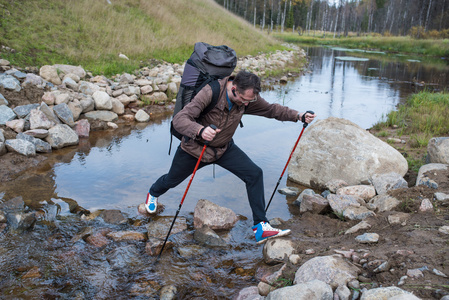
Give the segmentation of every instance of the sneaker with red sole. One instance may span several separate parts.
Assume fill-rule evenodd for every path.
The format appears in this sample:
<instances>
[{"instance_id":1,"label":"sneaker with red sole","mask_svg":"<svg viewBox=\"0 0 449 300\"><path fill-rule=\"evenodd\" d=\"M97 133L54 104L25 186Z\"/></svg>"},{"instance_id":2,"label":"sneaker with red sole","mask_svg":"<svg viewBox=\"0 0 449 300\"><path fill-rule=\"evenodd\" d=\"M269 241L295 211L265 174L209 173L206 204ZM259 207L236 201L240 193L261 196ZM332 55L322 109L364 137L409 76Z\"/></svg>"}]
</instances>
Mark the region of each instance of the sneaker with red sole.
<instances>
[{"instance_id":1,"label":"sneaker with red sole","mask_svg":"<svg viewBox=\"0 0 449 300\"><path fill-rule=\"evenodd\" d=\"M150 214L152 214L156 212L157 208L157 204L158 198L153 196L149 193L148 192L147 198L145 204L146 211Z\"/></svg>"},{"instance_id":2,"label":"sneaker with red sole","mask_svg":"<svg viewBox=\"0 0 449 300\"><path fill-rule=\"evenodd\" d=\"M269 239L285 236L290 234L291 230L290 229L282 230L275 228L271 227L271 226L268 222L262 221L252 227L255 237L257 244L260 244L265 242Z\"/></svg>"}]
</instances>

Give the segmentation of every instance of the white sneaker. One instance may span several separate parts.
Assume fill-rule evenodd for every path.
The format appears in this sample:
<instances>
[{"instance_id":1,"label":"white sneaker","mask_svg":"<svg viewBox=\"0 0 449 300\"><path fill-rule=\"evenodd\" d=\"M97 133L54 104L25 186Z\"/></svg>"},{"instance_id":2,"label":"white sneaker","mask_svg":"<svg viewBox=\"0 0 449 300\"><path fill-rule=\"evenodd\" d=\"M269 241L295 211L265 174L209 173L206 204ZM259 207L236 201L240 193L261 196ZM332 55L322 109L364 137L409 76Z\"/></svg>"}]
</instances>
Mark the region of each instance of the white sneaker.
<instances>
[{"instance_id":1,"label":"white sneaker","mask_svg":"<svg viewBox=\"0 0 449 300\"><path fill-rule=\"evenodd\" d=\"M262 221L252 227L255 237L257 244L260 244L265 242L269 239L285 236L291 233L291 229L282 230L275 228L271 227L271 226L268 222Z\"/></svg>"},{"instance_id":2,"label":"white sneaker","mask_svg":"<svg viewBox=\"0 0 449 300\"><path fill-rule=\"evenodd\" d=\"M152 214L156 212L157 208L157 202L158 198L153 196L149 193L148 192L147 198L145 203L145 207L148 213Z\"/></svg>"}]
</instances>

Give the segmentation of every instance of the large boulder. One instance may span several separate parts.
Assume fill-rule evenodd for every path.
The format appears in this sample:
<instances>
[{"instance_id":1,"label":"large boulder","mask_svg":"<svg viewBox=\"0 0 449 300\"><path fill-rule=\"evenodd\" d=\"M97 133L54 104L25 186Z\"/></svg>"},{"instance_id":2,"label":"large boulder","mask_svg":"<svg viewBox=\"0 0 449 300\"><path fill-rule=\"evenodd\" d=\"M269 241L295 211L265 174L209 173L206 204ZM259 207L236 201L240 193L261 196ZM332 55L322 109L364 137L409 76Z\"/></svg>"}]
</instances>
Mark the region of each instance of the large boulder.
<instances>
[{"instance_id":1,"label":"large boulder","mask_svg":"<svg viewBox=\"0 0 449 300\"><path fill-rule=\"evenodd\" d=\"M60 85L62 82L58 74L57 68L56 68L53 66L45 65L41 67L39 71L39 75L44 79L56 85Z\"/></svg>"},{"instance_id":2,"label":"large boulder","mask_svg":"<svg viewBox=\"0 0 449 300\"><path fill-rule=\"evenodd\" d=\"M395 149L352 122L341 118L330 117L330 118L318 121L305 131L299 147L294 152L288 171L288 179L306 186L324 189L326 183L331 180L337 178L345 181L350 185L367 184L374 175L395 172L403 176L407 173L408 167L406 159Z\"/></svg>"}]
</instances>

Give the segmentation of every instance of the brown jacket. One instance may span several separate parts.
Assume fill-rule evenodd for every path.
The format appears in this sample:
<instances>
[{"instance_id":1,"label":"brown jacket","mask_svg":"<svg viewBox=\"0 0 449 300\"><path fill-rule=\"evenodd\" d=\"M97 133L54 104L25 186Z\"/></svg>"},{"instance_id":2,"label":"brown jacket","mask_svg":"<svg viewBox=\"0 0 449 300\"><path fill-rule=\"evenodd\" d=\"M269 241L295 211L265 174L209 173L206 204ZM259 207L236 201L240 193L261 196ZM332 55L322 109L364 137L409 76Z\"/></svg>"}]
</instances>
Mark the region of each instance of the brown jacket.
<instances>
[{"instance_id":1,"label":"brown jacket","mask_svg":"<svg viewBox=\"0 0 449 300\"><path fill-rule=\"evenodd\" d=\"M200 156L203 146L204 140L198 139L197 134L203 126L208 126L212 124L222 131L216 135L214 140L210 142L202 158L202 162L212 162L221 157L226 150L237 128L244 113L272 118L282 121L298 122L298 111L289 108L278 104L270 104L259 95L258 100L248 105L246 109L244 105L238 106L234 103L230 111L226 96L226 85L230 78L229 76L219 81L220 85L220 93L218 101L215 107L200 119L198 124L196 120L212 100L212 88L207 84L181 111L177 113L173 120L173 125L176 130L184 136L181 143L181 148L188 153L196 157Z\"/></svg>"}]
</instances>

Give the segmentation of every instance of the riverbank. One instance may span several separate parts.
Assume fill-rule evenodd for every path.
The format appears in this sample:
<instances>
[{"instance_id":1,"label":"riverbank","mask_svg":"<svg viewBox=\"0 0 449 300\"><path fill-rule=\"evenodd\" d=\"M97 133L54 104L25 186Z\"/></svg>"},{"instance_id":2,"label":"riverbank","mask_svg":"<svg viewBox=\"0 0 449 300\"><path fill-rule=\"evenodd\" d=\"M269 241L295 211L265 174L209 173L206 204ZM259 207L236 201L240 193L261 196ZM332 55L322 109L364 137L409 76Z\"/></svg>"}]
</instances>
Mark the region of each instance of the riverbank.
<instances>
[{"instance_id":1,"label":"riverbank","mask_svg":"<svg viewBox=\"0 0 449 300\"><path fill-rule=\"evenodd\" d=\"M378 36L359 36L337 37L333 37L333 34L328 33L324 37L322 32L318 32L314 35L301 35L294 33L274 33L273 35L277 38L287 43L295 43L315 45L340 46L355 49L359 49L367 51L381 51L387 53L415 54L422 56L431 56L440 59L449 59L449 43L444 39L414 39L410 37Z\"/></svg>"}]
</instances>

